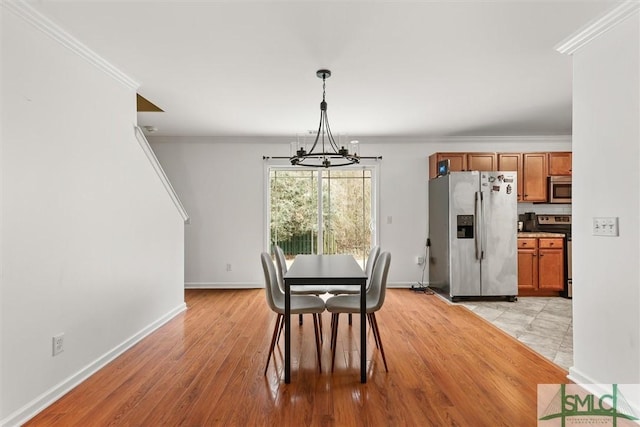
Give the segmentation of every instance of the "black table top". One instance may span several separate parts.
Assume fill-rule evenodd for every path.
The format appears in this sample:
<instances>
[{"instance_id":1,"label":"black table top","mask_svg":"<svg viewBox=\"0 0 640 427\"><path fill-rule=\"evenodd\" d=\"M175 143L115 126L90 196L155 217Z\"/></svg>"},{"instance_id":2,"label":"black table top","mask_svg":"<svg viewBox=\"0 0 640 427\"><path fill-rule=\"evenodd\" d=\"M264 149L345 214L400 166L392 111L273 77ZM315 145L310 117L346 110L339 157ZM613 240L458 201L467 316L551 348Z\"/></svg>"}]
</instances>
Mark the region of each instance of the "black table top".
<instances>
[{"instance_id":1,"label":"black table top","mask_svg":"<svg viewBox=\"0 0 640 427\"><path fill-rule=\"evenodd\" d=\"M359 284L367 278L366 274L351 255L297 255L292 265L284 277L285 284L313 284L318 285L329 284ZM308 279L309 283L305 283Z\"/></svg>"}]
</instances>

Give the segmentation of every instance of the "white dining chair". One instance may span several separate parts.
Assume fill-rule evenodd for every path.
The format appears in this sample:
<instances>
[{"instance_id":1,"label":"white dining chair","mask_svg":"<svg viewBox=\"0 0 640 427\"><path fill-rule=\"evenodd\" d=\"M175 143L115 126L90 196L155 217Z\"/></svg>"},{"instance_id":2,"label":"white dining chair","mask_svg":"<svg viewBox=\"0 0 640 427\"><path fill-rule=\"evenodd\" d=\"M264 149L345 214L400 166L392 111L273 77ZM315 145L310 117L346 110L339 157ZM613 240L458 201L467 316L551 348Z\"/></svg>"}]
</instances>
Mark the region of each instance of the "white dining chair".
<instances>
[{"instance_id":1,"label":"white dining chair","mask_svg":"<svg viewBox=\"0 0 640 427\"><path fill-rule=\"evenodd\" d=\"M375 313L382 308L385 299L386 291L386 285L391 256L389 252L383 252L378 258L374 265L370 282L370 286L366 294L366 306L367 318L374 335L376 346L380 350L386 371L388 372L388 368ZM339 317L339 313L360 313L360 295L340 295L329 298L325 304L327 310L332 313L331 330L332 364L332 373L334 369L336 348Z\"/></svg>"},{"instance_id":2,"label":"white dining chair","mask_svg":"<svg viewBox=\"0 0 640 427\"><path fill-rule=\"evenodd\" d=\"M273 354L276 342L280 331L284 325L285 301L285 295L279 287L276 269L270 254L264 251L261 255L261 260L265 277L265 282L266 298L269 308L277 314L276 323L273 332L266 365L264 373L266 375L272 353ZM316 346L319 372L321 372L321 347L319 323L320 314L324 312L325 308L325 304L323 299L313 295L291 295L290 300L290 304L291 314L299 314L308 313L313 315Z\"/></svg>"},{"instance_id":3,"label":"white dining chair","mask_svg":"<svg viewBox=\"0 0 640 427\"><path fill-rule=\"evenodd\" d=\"M369 289L370 283L371 274L376 261L380 253L380 246L374 246L370 250L365 266L365 273L367 276L367 290ZM333 295L352 294L359 294L361 289L357 286L350 285L352 286L332 286L327 288L328 293Z\"/></svg>"},{"instance_id":4,"label":"white dining chair","mask_svg":"<svg viewBox=\"0 0 640 427\"><path fill-rule=\"evenodd\" d=\"M288 271L286 263L286 258L284 252L280 246L274 244L273 248L275 256L278 276L278 284L281 290L284 292L284 274ZM291 286L291 295L313 295L317 296L327 294L327 286L304 286ZM299 325L303 324L302 314L299 315Z\"/></svg>"},{"instance_id":5,"label":"white dining chair","mask_svg":"<svg viewBox=\"0 0 640 427\"><path fill-rule=\"evenodd\" d=\"M367 290L369 289L370 283L371 274L376 261L380 253L380 246L374 246L370 250L365 266L365 273L367 277ZM361 289L357 286L346 286L332 286L327 288L328 293L335 295L349 295L360 294ZM352 323L352 315L353 314L349 313L348 319L350 326Z\"/></svg>"}]
</instances>

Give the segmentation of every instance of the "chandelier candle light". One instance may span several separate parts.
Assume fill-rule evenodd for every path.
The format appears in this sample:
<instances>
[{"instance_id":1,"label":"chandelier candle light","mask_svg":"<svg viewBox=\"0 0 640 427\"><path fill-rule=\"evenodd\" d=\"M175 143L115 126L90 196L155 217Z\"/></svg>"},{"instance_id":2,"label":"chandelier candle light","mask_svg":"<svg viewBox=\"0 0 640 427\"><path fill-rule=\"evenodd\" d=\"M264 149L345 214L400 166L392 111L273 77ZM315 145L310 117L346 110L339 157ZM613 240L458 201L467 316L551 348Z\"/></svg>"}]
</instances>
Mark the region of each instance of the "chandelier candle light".
<instances>
[{"instance_id":1,"label":"chandelier candle light","mask_svg":"<svg viewBox=\"0 0 640 427\"><path fill-rule=\"evenodd\" d=\"M323 97L320 107L321 112L319 125L315 140L309 152L306 152L305 147L300 147L293 156L289 158L292 165L312 167L322 167L327 168L332 167L345 166L359 163L360 157L356 152L350 153L348 149L343 146L339 147L332 135L327 117L327 103L325 100L325 80L331 76L331 71L326 69L321 69L316 72L317 77L321 78L323 82ZM357 141L352 141L352 145L356 147ZM317 148L321 152L315 152Z\"/></svg>"}]
</instances>

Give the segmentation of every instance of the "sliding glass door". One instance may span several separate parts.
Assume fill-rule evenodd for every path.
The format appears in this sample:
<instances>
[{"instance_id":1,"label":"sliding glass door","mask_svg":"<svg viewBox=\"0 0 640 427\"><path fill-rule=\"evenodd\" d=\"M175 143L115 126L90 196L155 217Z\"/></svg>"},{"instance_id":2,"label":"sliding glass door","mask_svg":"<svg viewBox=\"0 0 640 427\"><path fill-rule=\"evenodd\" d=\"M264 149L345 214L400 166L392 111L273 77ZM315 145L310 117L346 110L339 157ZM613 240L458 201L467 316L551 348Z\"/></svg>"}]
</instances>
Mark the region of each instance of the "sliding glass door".
<instances>
[{"instance_id":1,"label":"sliding glass door","mask_svg":"<svg viewBox=\"0 0 640 427\"><path fill-rule=\"evenodd\" d=\"M269 171L269 242L281 246L288 258L292 258L297 254L351 254L364 264L370 248L377 240L375 222L375 170L371 167L328 169L296 169L280 167L271 167Z\"/></svg>"}]
</instances>

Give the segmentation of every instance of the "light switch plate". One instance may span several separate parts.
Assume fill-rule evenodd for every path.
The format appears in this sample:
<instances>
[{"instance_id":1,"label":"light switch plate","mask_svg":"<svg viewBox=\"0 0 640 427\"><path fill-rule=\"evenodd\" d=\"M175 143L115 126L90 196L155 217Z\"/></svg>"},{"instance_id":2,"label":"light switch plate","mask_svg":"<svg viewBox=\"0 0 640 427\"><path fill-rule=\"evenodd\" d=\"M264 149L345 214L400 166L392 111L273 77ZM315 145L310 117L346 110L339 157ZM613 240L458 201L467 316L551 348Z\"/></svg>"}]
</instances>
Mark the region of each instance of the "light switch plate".
<instances>
[{"instance_id":1,"label":"light switch plate","mask_svg":"<svg viewBox=\"0 0 640 427\"><path fill-rule=\"evenodd\" d=\"M613 236L619 236L618 217L593 217L593 236Z\"/></svg>"}]
</instances>

